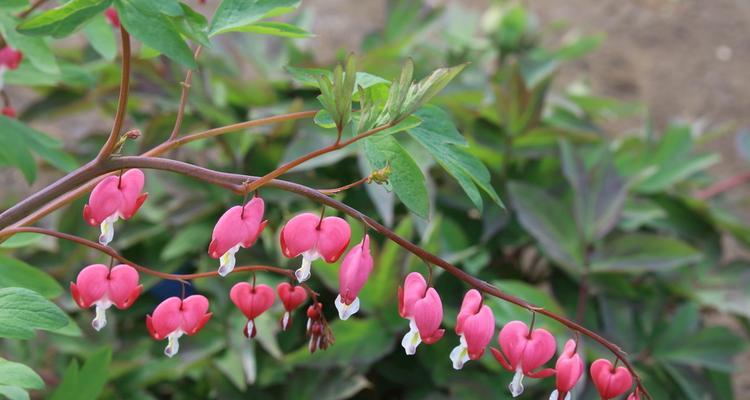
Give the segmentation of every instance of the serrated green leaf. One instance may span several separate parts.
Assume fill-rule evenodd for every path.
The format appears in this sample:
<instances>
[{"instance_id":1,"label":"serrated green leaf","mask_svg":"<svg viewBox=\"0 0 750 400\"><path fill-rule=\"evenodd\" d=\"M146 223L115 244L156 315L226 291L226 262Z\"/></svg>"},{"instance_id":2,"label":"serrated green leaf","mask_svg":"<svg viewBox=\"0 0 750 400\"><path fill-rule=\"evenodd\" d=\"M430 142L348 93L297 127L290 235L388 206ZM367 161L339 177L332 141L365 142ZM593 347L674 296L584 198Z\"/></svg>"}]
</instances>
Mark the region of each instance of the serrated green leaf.
<instances>
[{"instance_id":1,"label":"serrated green leaf","mask_svg":"<svg viewBox=\"0 0 750 400\"><path fill-rule=\"evenodd\" d=\"M104 11L111 4L112 0L71 0L55 8L50 9L34 16L20 24L16 29L21 33L30 35L51 36L58 38L64 37L69 35L78 29L88 20Z\"/></svg>"},{"instance_id":2,"label":"serrated green leaf","mask_svg":"<svg viewBox=\"0 0 750 400\"><path fill-rule=\"evenodd\" d=\"M35 329L52 330L64 327L68 322L68 316L54 304L47 300L39 294L30 290L21 288L1 288L0 293L0 337L16 339L28 339L33 337Z\"/></svg>"},{"instance_id":3,"label":"serrated green leaf","mask_svg":"<svg viewBox=\"0 0 750 400\"><path fill-rule=\"evenodd\" d=\"M56 280L44 272L22 261L4 255L0 255L0 288L15 287L19 287L32 290L48 298L55 298L63 293L63 289Z\"/></svg>"},{"instance_id":4,"label":"serrated green leaf","mask_svg":"<svg viewBox=\"0 0 750 400\"><path fill-rule=\"evenodd\" d=\"M131 35L148 46L162 53L166 56L190 68L197 68L192 52L180 35L173 21L157 6L149 0L116 0L115 5L122 24Z\"/></svg>"},{"instance_id":5,"label":"serrated green leaf","mask_svg":"<svg viewBox=\"0 0 750 400\"><path fill-rule=\"evenodd\" d=\"M304 85L314 87L319 87L317 78L322 75L332 79L332 72L328 70L315 68L300 68L288 66L284 67L294 80ZM357 72L356 74L355 87L362 87L366 89L379 84L385 85L389 85L390 81L378 76L364 72Z\"/></svg>"},{"instance_id":6,"label":"serrated green leaf","mask_svg":"<svg viewBox=\"0 0 750 400\"><path fill-rule=\"evenodd\" d=\"M223 0L220 5L215 14L209 32L210 36L233 31L261 20L267 18L278 16L294 11L300 5L300 0Z\"/></svg>"},{"instance_id":7,"label":"serrated green leaf","mask_svg":"<svg viewBox=\"0 0 750 400\"><path fill-rule=\"evenodd\" d=\"M0 384L5 385L11 385L27 389L41 389L45 386L43 381L39 375L26 365L19 363L13 362L0 358Z\"/></svg>"},{"instance_id":8,"label":"serrated green leaf","mask_svg":"<svg viewBox=\"0 0 750 400\"><path fill-rule=\"evenodd\" d=\"M591 268L592 272L610 272L615 271L632 273L655 272L664 272L699 261L702 257L700 252L686 243L675 238L647 233L635 233L620 235L606 242L592 255Z\"/></svg>"},{"instance_id":9,"label":"serrated green leaf","mask_svg":"<svg viewBox=\"0 0 750 400\"><path fill-rule=\"evenodd\" d=\"M373 170L384 168L386 165L390 165L392 170L389 181L393 190L405 206L417 215L426 219L429 215L430 204L424 176L416 163L406 150L394 139L390 135L380 137L371 137L363 140L363 148Z\"/></svg>"}]
</instances>

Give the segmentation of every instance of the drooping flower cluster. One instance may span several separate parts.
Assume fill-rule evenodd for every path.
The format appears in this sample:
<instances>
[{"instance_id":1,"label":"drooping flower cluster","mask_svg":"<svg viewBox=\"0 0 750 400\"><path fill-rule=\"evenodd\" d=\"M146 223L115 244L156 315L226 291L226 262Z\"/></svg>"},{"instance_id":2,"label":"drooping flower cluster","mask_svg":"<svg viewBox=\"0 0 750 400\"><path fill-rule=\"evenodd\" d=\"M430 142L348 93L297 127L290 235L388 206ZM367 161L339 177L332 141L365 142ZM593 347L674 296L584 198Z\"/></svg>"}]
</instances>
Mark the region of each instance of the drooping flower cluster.
<instances>
[{"instance_id":1,"label":"drooping flower cluster","mask_svg":"<svg viewBox=\"0 0 750 400\"><path fill-rule=\"evenodd\" d=\"M308 301L308 291L313 294L313 302L307 309L306 333L309 351L325 350L335 341L315 293L301 283L310 278L312 262L320 258L331 264L344 256L339 271L339 292L334 302L341 320L346 320L360 310L360 294L374 267L369 238L367 234L344 255L350 242L351 230L347 222L335 216L325 217L311 213L301 213L290 219L280 232L280 248L287 258L302 256L302 266L291 275L300 285L284 282L278 284L275 290L268 285L243 282L234 284L228 297L247 319L242 333L251 340L257 333L255 319L272 308L277 294L285 310L279 322L282 331L292 325L292 312ZM509 386L512 397L518 397L524 390L523 379L556 377L556 388L550 395L549 400L571 400L571 393L583 374L585 366L576 340L567 340L553 368L546 366L558 351L555 337L543 328L534 328L533 319L530 327L522 321L510 321L501 328L498 335L499 348L491 348L492 355L504 369L514 374ZM128 265L107 266L96 264L84 268L70 288L76 303L83 308L95 306L97 314L91 325L98 331L107 324L105 311L113 305L120 309L129 308L142 292L137 270ZM407 355L414 355L420 343L434 344L444 337L442 300L436 289L418 272L406 275L403 285L398 288L398 313L410 323L401 343ZM89 224L101 226L100 243L107 245L113 238L113 225L116 219L131 219L148 196L143 192L144 174L134 168L120 175L106 178L95 187L84 210L84 217ZM225 212L216 223L208 249L209 256L220 259L218 275L225 276L233 271L236 263L235 254L242 248L249 248L256 242L266 225L264 200L257 196L245 204L234 206ZM179 352L179 337L196 334L211 318L208 299L200 294L185 298L171 297L160 303L146 319L147 328L154 340L169 340L164 352L170 358ZM477 289L471 289L465 294L456 320L455 331L459 343L448 356L455 370L462 369L467 362L481 359L495 332L497 320ZM613 399L631 390L633 378L627 368L614 366L609 360L598 359L590 367L592 381L602 399ZM640 399L637 389L629 395L628 400Z\"/></svg>"}]
</instances>

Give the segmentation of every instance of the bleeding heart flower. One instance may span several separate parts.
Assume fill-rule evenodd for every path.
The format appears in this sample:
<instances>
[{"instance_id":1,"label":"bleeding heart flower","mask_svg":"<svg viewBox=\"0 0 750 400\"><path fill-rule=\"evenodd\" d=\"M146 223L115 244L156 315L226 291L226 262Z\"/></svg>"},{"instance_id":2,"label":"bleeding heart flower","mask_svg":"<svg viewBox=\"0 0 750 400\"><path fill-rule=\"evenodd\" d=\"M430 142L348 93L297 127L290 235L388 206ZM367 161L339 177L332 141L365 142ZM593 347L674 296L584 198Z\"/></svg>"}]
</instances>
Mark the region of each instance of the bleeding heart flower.
<instances>
[{"instance_id":1,"label":"bleeding heart flower","mask_svg":"<svg viewBox=\"0 0 750 400\"><path fill-rule=\"evenodd\" d=\"M403 338L401 343L407 355L414 355L420 343L432 344L441 339L445 330L440 328L443 316L442 303L440 297L435 289L428 286L423 276L413 271L405 279L404 286L398 288L399 314L409 320L409 330Z\"/></svg>"},{"instance_id":2,"label":"bleeding heart flower","mask_svg":"<svg viewBox=\"0 0 750 400\"><path fill-rule=\"evenodd\" d=\"M10 118L14 118L18 115L16 115L16 109L11 106L4 106L2 110L2 114Z\"/></svg>"},{"instance_id":3,"label":"bleeding heart flower","mask_svg":"<svg viewBox=\"0 0 750 400\"><path fill-rule=\"evenodd\" d=\"M217 222L213 230L212 239L209 246L208 253L211 257L220 259L219 275L226 276L234 269L236 260L235 255L240 247L247 248L253 245L267 224L263 219L264 211L264 201L259 197L255 197L244 206L235 206L226 211Z\"/></svg>"},{"instance_id":4,"label":"bleeding heart flower","mask_svg":"<svg viewBox=\"0 0 750 400\"><path fill-rule=\"evenodd\" d=\"M170 358L179 352L179 339L183 334L193 335L203 328L213 314L207 312L209 307L209 302L207 298L201 295L192 295L184 299L177 297L171 297L165 300L158 305L151 315L147 315L146 320L147 327L152 337L157 340L168 339L168 344L165 349L164 354Z\"/></svg>"},{"instance_id":5,"label":"bleeding heart flower","mask_svg":"<svg viewBox=\"0 0 750 400\"><path fill-rule=\"evenodd\" d=\"M283 254L289 258L295 258L301 254L303 258L301 267L294 272L299 282L303 282L310 278L310 268L313 261L321 257L328 263L336 262L346 249L350 241L351 231L349 225L344 219L337 217L326 217L321 219L320 216L310 213L302 213L292 218L281 230L280 241Z\"/></svg>"},{"instance_id":6,"label":"bleeding heart flower","mask_svg":"<svg viewBox=\"0 0 750 400\"><path fill-rule=\"evenodd\" d=\"M360 302L358 294L366 282L373 268L373 259L370 253L370 246L369 235L366 234L361 243L356 245L348 252L343 261L339 270L339 294L335 301L335 305L338 311L341 320L346 320L358 311L360 306Z\"/></svg>"},{"instance_id":7,"label":"bleeding heart flower","mask_svg":"<svg viewBox=\"0 0 750 400\"><path fill-rule=\"evenodd\" d=\"M450 355L454 369L460 370L467 361L481 358L494 333L495 325L494 315L488 306L482 304L482 295L475 289L471 289L466 294L463 300L460 311L457 317L457 321L455 331L460 337L460 344L454 348Z\"/></svg>"},{"instance_id":8,"label":"bleeding heart flower","mask_svg":"<svg viewBox=\"0 0 750 400\"><path fill-rule=\"evenodd\" d=\"M556 344L553 335L546 330L540 328L532 330L524 323L520 321L511 321L502 328L497 339L503 352L495 348L491 348L492 354L505 369L515 374L509 388L513 397L519 396L524 390L522 382L524 376L535 378L547 378L555 373L554 369L548 368L536 371L552 358L556 350Z\"/></svg>"},{"instance_id":9,"label":"bleeding heart flower","mask_svg":"<svg viewBox=\"0 0 750 400\"><path fill-rule=\"evenodd\" d=\"M105 16L109 23L115 28L119 29L120 27L120 21L119 16L117 12L113 7L110 7L105 10Z\"/></svg>"},{"instance_id":10,"label":"bleeding heart flower","mask_svg":"<svg viewBox=\"0 0 750 400\"><path fill-rule=\"evenodd\" d=\"M145 179L143 172L138 169L132 169L119 176L111 176L107 177L97 184L91 193L88 204L84 206L83 213L84 218L89 225L94 226L99 225L101 230L99 241L103 246L111 242L114 236L114 223L119 219L128 220L135 214L147 198L147 193L141 193Z\"/></svg>"},{"instance_id":11,"label":"bleeding heart flower","mask_svg":"<svg viewBox=\"0 0 750 400\"><path fill-rule=\"evenodd\" d=\"M636 391L635 391L629 395L626 399L627 400L640 400L640 399L637 388Z\"/></svg>"},{"instance_id":12,"label":"bleeding heart flower","mask_svg":"<svg viewBox=\"0 0 750 400\"><path fill-rule=\"evenodd\" d=\"M139 296L142 290L139 280L138 272L131 266L122 264L115 266L111 269L103 264L94 264L86 267L79 272L75 283L70 284L71 294L76 303L82 308L86 309L94 305L96 309L96 316L92 322L92 327L98 331L107 325L106 312L113 304L119 309L128 309Z\"/></svg>"},{"instance_id":13,"label":"bleeding heart flower","mask_svg":"<svg viewBox=\"0 0 750 400\"><path fill-rule=\"evenodd\" d=\"M555 365L556 377L556 388L550 396L549 400L570 400L572 396L570 392L579 380L583 373L584 369L584 365L580 356L577 352L577 344L574 340L570 339L565 344L563 352L559 357Z\"/></svg>"},{"instance_id":14,"label":"bleeding heart flower","mask_svg":"<svg viewBox=\"0 0 750 400\"><path fill-rule=\"evenodd\" d=\"M602 399L611 399L620 396L629 390L632 385L632 377L630 373L626 368L621 366L616 368L609 360L603 359L598 359L592 363L590 370L591 376L594 384Z\"/></svg>"},{"instance_id":15,"label":"bleeding heart flower","mask_svg":"<svg viewBox=\"0 0 750 400\"><path fill-rule=\"evenodd\" d=\"M8 46L4 46L0 51L0 89L4 88L4 77L5 73L9 70L14 70L18 68L23 58L23 54L19 51L17 51Z\"/></svg>"},{"instance_id":16,"label":"bleeding heart flower","mask_svg":"<svg viewBox=\"0 0 750 400\"><path fill-rule=\"evenodd\" d=\"M255 326L254 319L270 308L273 304L275 295L273 289L269 286L264 284L252 285L246 282L241 282L234 285L230 292L230 297L232 301L242 312L247 317L248 321L244 329L245 336L249 338L254 338L257 332Z\"/></svg>"},{"instance_id":17,"label":"bleeding heart flower","mask_svg":"<svg viewBox=\"0 0 750 400\"><path fill-rule=\"evenodd\" d=\"M291 313L294 310L307 300L307 294L305 290L302 286L294 286L287 282L282 282L277 285L276 291L285 308L285 312L281 321L281 327L285 332L291 325L292 320Z\"/></svg>"}]
</instances>

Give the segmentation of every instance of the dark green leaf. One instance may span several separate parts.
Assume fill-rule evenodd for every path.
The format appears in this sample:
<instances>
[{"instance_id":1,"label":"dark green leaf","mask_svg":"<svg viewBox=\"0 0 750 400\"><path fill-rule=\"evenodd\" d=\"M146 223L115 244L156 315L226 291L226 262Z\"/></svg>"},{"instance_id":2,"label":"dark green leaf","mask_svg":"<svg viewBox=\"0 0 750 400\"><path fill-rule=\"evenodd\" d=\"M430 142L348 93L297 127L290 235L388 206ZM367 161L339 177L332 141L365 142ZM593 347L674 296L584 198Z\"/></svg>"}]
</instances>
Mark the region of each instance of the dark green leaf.
<instances>
[{"instance_id":1,"label":"dark green leaf","mask_svg":"<svg viewBox=\"0 0 750 400\"><path fill-rule=\"evenodd\" d=\"M720 371L731 372L734 368L732 359L743 350L746 346L743 340L724 327L710 327L693 334L685 334L680 341L671 343L669 348L655 349L654 356L659 359L666 360L690 366L700 366Z\"/></svg>"},{"instance_id":2,"label":"dark green leaf","mask_svg":"<svg viewBox=\"0 0 750 400\"><path fill-rule=\"evenodd\" d=\"M39 269L32 266L22 261L4 255L0 255L0 288L15 287L19 287L32 290L48 298L55 298L63 293L63 288L50 276Z\"/></svg>"},{"instance_id":3,"label":"dark green leaf","mask_svg":"<svg viewBox=\"0 0 750 400\"><path fill-rule=\"evenodd\" d=\"M89 356L79 371L77 361L71 361L63 377L64 378L50 398L53 400L64 400L68 399L87 400L97 400L107 381L110 367L111 351L108 347L104 347Z\"/></svg>"},{"instance_id":4,"label":"dark green leaf","mask_svg":"<svg viewBox=\"0 0 750 400\"><path fill-rule=\"evenodd\" d=\"M68 324L67 315L54 304L35 292L21 288L1 288L0 293L0 337L19 339L28 339L33 337L35 329L52 330L61 328Z\"/></svg>"},{"instance_id":5,"label":"dark green leaf","mask_svg":"<svg viewBox=\"0 0 750 400\"><path fill-rule=\"evenodd\" d=\"M111 4L112 0L71 0L55 8L47 10L30 18L22 23L17 27L18 31L25 34L34 35L52 36L58 38L67 36L74 32L83 24L93 17L104 11Z\"/></svg>"},{"instance_id":6,"label":"dark green leaf","mask_svg":"<svg viewBox=\"0 0 750 400\"><path fill-rule=\"evenodd\" d=\"M614 271L634 273L653 272L663 272L699 261L702 257L701 253L691 246L675 238L647 233L633 233L620 235L602 245L593 255L591 265L592 271Z\"/></svg>"},{"instance_id":7,"label":"dark green leaf","mask_svg":"<svg viewBox=\"0 0 750 400\"><path fill-rule=\"evenodd\" d=\"M254 23L262 19L273 17L288 13L295 10L300 5L300 0L223 0L220 5L215 14L209 32L210 36L226 32L230 32Z\"/></svg>"},{"instance_id":8,"label":"dark green leaf","mask_svg":"<svg viewBox=\"0 0 750 400\"><path fill-rule=\"evenodd\" d=\"M211 227L204 224L196 224L181 229L167 244L163 249L160 256L161 260L170 260L192 252L198 251L196 246L209 243L211 233Z\"/></svg>"}]
</instances>

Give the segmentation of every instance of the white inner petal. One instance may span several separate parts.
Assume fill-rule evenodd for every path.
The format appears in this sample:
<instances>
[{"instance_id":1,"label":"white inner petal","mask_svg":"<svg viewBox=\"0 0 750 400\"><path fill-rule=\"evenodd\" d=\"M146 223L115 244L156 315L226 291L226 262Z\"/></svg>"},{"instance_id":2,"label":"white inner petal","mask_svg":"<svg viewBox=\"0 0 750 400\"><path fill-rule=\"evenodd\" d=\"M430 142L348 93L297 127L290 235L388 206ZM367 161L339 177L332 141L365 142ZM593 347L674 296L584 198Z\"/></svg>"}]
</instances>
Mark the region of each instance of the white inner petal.
<instances>
[{"instance_id":1,"label":"white inner petal","mask_svg":"<svg viewBox=\"0 0 750 400\"><path fill-rule=\"evenodd\" d=\"M164 350L164 354L170 358L177 354L179 350L179 338L185 333L181 330L178 330L171 333L167 336L168 340L168 344Z\"/></svg>"},{"instance_id":2,"label":"white inner petal","mask_svg":"<svg viewBox=\"0 0 750 400\"><path fill-rule=\"evenodd\" d=\"M454 369L459 370L463 368L464 364L470 360L468 353L468 349L464 335L460 335L460 344L453 349L450 354L450 358L452 361Z\"/></svg>"},{"instance_id":3,"label":"white inner petal","mask_svg":"<svg viewBox=\"0 0 750 400\"><path fill-rule=\"evenodd\" d=\"M1 91L4 87L4 76L6 72L7 68L5 65L1 65L3 66L0 66L0 89Z\"/></svg>"},{"instance_id":4,"label":"white inner petal","mask_svg":"<svg viewBox=\"0 0 750 400\"><path fill-rule=\"evenodd\" d=\"M358 297L354 299L352 303L348 305L344 304L341 298L341 295L338 295L335 301L335 305L339 313L340 320L347 320L351 316L358 312L360 305L360 301Z\"/></svg>"},{"instance_id":5,"label":"white inner petal","mask_svg":"<svg viewBox=\"0 0 750 400\"><path fill-rule=\"evenodd\" d=\"M282 330L286 331L288 329L289 323L291 316L289 311L285 311L282 318Z\"/></svg>"},{"instance_id":6,"label":"white inner petal","mask_svg":"<svg viewBox=\"0 0 750 400\"><path fill-rule=\"evenodd\" d=\"M118 219L119 217L117 213L115 213L104 220L100 225L100 229L101 233L99 239L99 243L106 246L113 240L114 234L114 224Z\"/></svg>"},{"instance_id":7,"label":"white inner petal","mask_svg":"<svg viewBox=\"0 0 750 400\"><path fill-rule=\"evenodd\" d=\"M254 325L254 321L253 320L249 320L247 323L248 340L249 338L250 340L253 336Z\"/></svg>"},{"instance_id":8,"label":"white inner petal","mask_svg":"<svg viewBox=\"0 0 750 400\"><path fill-rule=\"evenodd\" d=\"M239 251L240 243L231 248L225 253L220 257L220 266L218 270L219 275L223 277L231 273L235 266L236 261L235 254Z\"/></svg>"},{"instance_id":9,"label":"white inner petal","mask_svg":"<svg viewBox=\"0 0 750 400\"><path fill-rule=\"evenodd\" d=\"M401 344L405 351L406 355L414 355L418 346L421 342L421 338L415 322L413 319L409 319L409 326L410 330L404 336L401 342Z\"/></svg>"},{"instance_id":10,"label":"white inner petal","mask_svg":"<svg viewBox=\"0 0 750 400\"><path fill-rule=\"evenodd\" d=\"M309 279L311 275L311 266L312 262L320 257L316 251L310 251L303 253L303 254L301 267L295 271L295 276L300 284L301 283Z\"/></svg>"},{"instance_id":11,"label":"white inner petal","mask_svg":"<svg viewBox=\"0 0 750 400\"><path fill-rule=\"evenodd\" d=\"M112 306L112 302L105 298L103 298L95 303L95 317L92 321L92 326L97 332L104 328L107 324L106 314L106 310Z\"/></svg>"},{"instance_id":12,"label":"white inner petal","mask_svg":"<svg viewBox=\"0 0 750 400\"><path fill-rule=\"evenodd\" d=\"M510 391L513 397L517 397L523 393L524 389L522 381L524 376L522 370L520 366L518 366L514 375L513 379L509 385Z\"/></svg>"}]
</instances>

